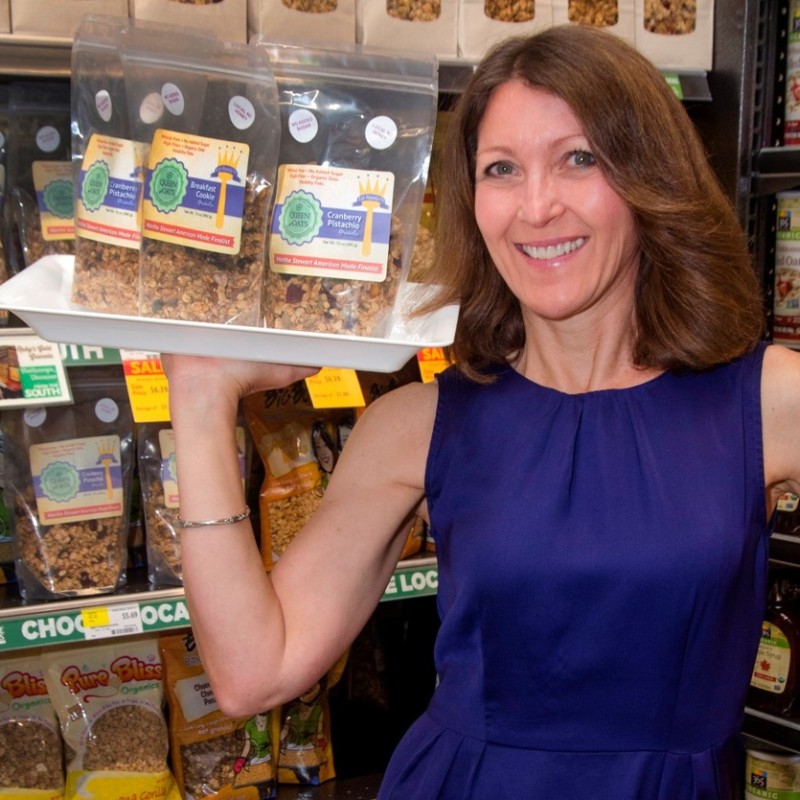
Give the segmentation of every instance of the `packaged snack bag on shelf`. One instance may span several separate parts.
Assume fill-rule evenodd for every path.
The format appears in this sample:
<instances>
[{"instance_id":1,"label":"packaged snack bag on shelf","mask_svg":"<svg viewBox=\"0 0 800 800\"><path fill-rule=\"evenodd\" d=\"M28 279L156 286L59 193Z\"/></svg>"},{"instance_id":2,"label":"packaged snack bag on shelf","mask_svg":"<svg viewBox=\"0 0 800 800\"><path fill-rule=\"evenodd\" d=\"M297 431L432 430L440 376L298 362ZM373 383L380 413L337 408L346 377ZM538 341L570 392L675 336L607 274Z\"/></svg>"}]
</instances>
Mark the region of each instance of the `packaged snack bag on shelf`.
<instances>
[{"instance_id":1,"label":"packaged snack bag on shelf","mask_svg":"<svg viewBox=\"0 0 800 800\"><path fill-rule=\"evenodd\" d=\"M680 0L636 0L634 43L637 49L658 67L665 70L710 70L713 64L714 0L697 0L691 3Z\"/></svg>"},{"instance_id":2,"label":"packaged snack bag on shelf","mask_svg":"<svg viewBox=\"0 0 800 800\"><path fill-rule=\"evenodd\" d=\"M137 428L137 456L144 521L149 583L155 587L182 585L182 568L179 530L174 526L174 518L179 512L179 494L173 431L169 423L140 423ZM237 426L236 433L243 483L249 451L243 426Z\"/></svg>"},{"instance_id":3,"label":"packaged snack bag on shelf","mask_svg":"<svg viewBox=\"0 0 800 800\"><path fill-rule=\"evenodd\" d=\"M74 403L67 405L4 410L2 415L5 471L5 498L10 508L15 550L16 569L21 594L26 600L59 598L113 592L125 582L131 480L134 464L134 428L129 400L121 370L102 367L75 368L69 375Z\"/></svg>"},{"instance_id":4,"label":"packaged snack bag on shelf","mask_svg":"<svg viewBox=\"0 0 800 800\"><path fill-rule=\"evenodd\" d=\"M13 658L5 657L0 664L0 785L0 797L12 800L63 800L65 783L62 739L58 719L45 682L39 652L30 650L24 655Z\"/></svg>"},{"instance_id":5,"label":"packaged snack bag on shelf","mask_svg":"<svg viewBox=\"0 0 800 800\"><path fill-rule=\"evenodd\" d=\"M250 37L262 35L276 41L327 42L328 44L336 42L354 44L356 40L356 0L248 0L248 24Z\"/></svg>"},{"instance_id":6,"label":"packaged snack bag on shelf","mask_svg":"<svg viewBox=\"0 0 800 800\"><path fill-rule=\"evenodd\" d=\"M21 263L16 260L14 248L8 251L12 259L9 265L11 275L48 254L74 254L73 178L70 157L70 125L71 115L69 86L56 82L12 81L9 90L9 123L6 178L7 182L6 202L11 204L10 236L16 236L20 244Z\"/></svg>"},{"instance_id":7,"label":"packaged snack bag on shelf","mask_svg":"<svg viewBox=\"0 0 800 800\"><path fill-rule=\"evenodd\" d=\"M65 800L126 800L132 796L181 800L168 764L168 733L164 710L164 691L161 660L156 637L122 639L106 644L89 644L43 652L42 661L47 688L58 715L67 755Z\"/></svg>"},{"instance_id":8,"label":"packaged snack bag on shelf","mask_svg":"<svg viewBox=\"0 0 800 800\"><path fill-rule=\"evenodd\" d=\"M317 785L336 777L332 740L332 728L330 710L329 692L340 679L347 663L349 652L345 652L330 671L301 695L280 708L280 745L278 757L278 782L284 784Z\"/></svg>"},{"instance_id":9,"label":"packaged snack bag on shelf","mask_svg":"<svg viewBox=\"0 0 800 800\"><path fill-rule=\"evenodd\" d=\"M634 6L636 0L552 0L552 21L553 25L564 24L579 24L595 27L599 27L620 37L633 44L634 40L635 16Z\"/></svg>"},{"instance_id":10,"label":"packaged snack bag on shelf","mask_svg":"<svg viewBox=\"0 0 800 800\"><path fill-rule=\"evenodd\" d=\"M134 138L146 144L139 306L140 316L253 326L263 326L262 297L268 215L274 188L280 131L275 82L267 53L260 48L217 40L195 29L176 37L171 26L162 29L131 27L120 36L120 50Z\"/></svg>"},{"instance_id":11,"label":"packaged snack bag on shelf","mask_svg":"<svg viewBox=\"0 0 800 800\"><path fill-rule=\"evenodd\" d=\"M105 14L119 16L124 18L128 16L127 0L10 0L11 20L11 31L18 36L41 36L71 39L83 16L87 14Z\"/></svg>"},{"instance_id":12,"label":"packaged snack bag on shelf","mask_svg":"<svg viewBox=\"0 0 800 800\"><path fill-rule=\"evenodd\" d=\"M300 405L275 411L267 404L271 394L261 393L246 398L244 407L247 424L256 449L264 466L264 477L259 496L261 550L265 568L270 569L319 505L347 435L354 423L354 411L350 409L315 409L309 405Z\"/></svg>"},{"instance_id":13,"label":"packaged snack bag on shelf","mask_svg":"<svg viewBox=\"0 0 800 800\"><path fill-rule=\"evenodd\" d=\"M357 41L369 47L390 48L406 53L411 52L432 53L441 58L455 58L458 50L458 26L459 0L359 0L356 7L357 19Z\"/></svg>"},{"instance_id":14,"label":"packaged snack bag on shelf","mask_svg":"<svg viewBox=\"0 0 800 800\"><path fill-rule=\"evenodd\" d=\"M191 631L161 636L160 644L165 671L166 694L169 706L170 734L173 769L180 790L186 800L218 796L238 800L265 800L276 797L279 730L279 712L267 711L245 719L234 719L223 714L218 707L201 662Z\"/></svg>"},{"instance_id":15,"label":"packaged snack bag on shelf","mask_svg":"<svg viewBox=\"0 0 800 800\"><path fill-rule=\"evenodd\" d=\"M247 41L247 0L129 0L131 16L139 20L147 20L188 28L205 30L215 33L220 39L243 43Z\"/></svg>"},{"instance_id":16,"label":"packaged snack bag on shelf","mask_svg":"<svg viewBox=\"0 0 800 800\"><path fill-rule=\"evenodd\" d=\"M269 54L278 86L282 128L277 189L269 239L269 266L266 273L266 325L271 328L349 335L382 336L389 330L400 284L407 278L427 175L436 114L437 64L432 56L409 57L341 48L273 44L257 36L253 46Z\"/></svg>"},{"instance_id":17,"label":"packaged snack bag on shelf","mask_svg":"<svg viewBox=\"0 0 800 800\"><path fill-rule=\"evenodd\" d=\"M72 301L95 311L134 315L138 314L139 266L139 247L141 239L142 149L131 137L124 81L117 43L119 33L129 22L123 17L89 17L83 19L76 32L72 50L72 156L76 171L75 200L76 235Z\"/></svg>"},{"instance_id":18,"label":"packaged snack bag on shelf","mask_svg":"<svg viewBox=\"0 0 800 800\"><path fill-rule=\"evenodd\" d=\"M552 25L552 12L551 0L460 0L458 16L458 51L462 58L477 60L483 57L492 46L511 36L529 35Z\"/></svg>"}]
</instances>

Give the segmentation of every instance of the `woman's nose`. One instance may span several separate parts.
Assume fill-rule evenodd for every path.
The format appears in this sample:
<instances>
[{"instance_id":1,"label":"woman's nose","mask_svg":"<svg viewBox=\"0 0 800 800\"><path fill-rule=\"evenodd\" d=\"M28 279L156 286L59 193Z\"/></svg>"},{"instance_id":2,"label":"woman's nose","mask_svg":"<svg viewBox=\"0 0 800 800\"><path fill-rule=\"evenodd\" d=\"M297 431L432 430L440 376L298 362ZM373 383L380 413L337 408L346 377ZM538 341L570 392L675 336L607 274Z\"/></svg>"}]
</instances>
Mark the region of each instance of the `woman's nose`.
<instances>
[{"instance_id":1,"label":"woman's nose","mask_svg":"<svg viewBox=\"0 0 800 800\"><path fill-rule=\"evenodd\" d=\"M521 193L518 214L519 218L531 225L539 227L543 226L563 213L564 207L556 182L548 175L530 173L526 179L524 189Z\"/></svg>"}]
</instances>

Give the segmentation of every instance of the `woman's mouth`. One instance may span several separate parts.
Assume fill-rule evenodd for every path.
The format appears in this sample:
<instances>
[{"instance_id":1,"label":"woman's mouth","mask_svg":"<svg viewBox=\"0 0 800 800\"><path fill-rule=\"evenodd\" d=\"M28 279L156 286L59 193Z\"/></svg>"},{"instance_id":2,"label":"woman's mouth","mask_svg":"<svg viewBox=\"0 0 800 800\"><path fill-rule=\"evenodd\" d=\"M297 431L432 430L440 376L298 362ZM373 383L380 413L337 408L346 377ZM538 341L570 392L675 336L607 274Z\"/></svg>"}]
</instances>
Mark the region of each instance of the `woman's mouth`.
<instances>
[{"instance_id":1,"label":"woman's mouth","mask_svg":"<svg viewBox=\"0 0 800 800\"><path fill-rule=\"evenodd\" d=\"M521 249L528 257L538 260L549 260L563 256L573 252L582 247L586 241L586 237L578 237L578 238L555 245L549 245L540 247L521 245Z\"/></svg>"}]
</instances>

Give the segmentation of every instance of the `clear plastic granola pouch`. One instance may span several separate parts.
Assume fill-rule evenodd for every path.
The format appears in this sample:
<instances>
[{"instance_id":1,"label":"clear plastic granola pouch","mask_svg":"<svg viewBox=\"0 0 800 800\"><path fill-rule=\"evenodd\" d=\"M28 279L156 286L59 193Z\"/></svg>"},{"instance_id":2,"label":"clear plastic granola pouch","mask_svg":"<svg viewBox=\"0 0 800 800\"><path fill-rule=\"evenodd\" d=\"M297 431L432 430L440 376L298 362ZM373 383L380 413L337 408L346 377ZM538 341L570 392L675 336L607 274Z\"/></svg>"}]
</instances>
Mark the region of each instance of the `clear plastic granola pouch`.
<instances>
[{"instance_id":1,"label":"clear plastic granola pouch","mask_svg":"<svg viewBox=\"0 0 800 800\"><path fill-rule=\"evenodd\" d=\"M268 213L273 195L280 131L275 81L267 52L247 45L219 40L198 31L175 36L170 26L159 29L131 27L119 39L133 137L146 145L142 209L142 236L140 260L139 315L146 317L251 326L263 326L261 307Z\"/></svg>"},{"instance_id":2,"label":"clear plastic granola pouch","mask_svg":"<svg viewBox=\"0 0 800 800\"><path fill-rule=\"evenodd\" d=\"M365 50L357 46L337 45L335 50L316 45L273 43L258 35L250 45L269 54L278 87L281 129L278 181L269 234L269 266L266 273L265 310L267 327L289 330L383 337L390 328L399 286L407 278L427 176L437 109L438 67L436 56Z\"/></svg>"}]
</instances>

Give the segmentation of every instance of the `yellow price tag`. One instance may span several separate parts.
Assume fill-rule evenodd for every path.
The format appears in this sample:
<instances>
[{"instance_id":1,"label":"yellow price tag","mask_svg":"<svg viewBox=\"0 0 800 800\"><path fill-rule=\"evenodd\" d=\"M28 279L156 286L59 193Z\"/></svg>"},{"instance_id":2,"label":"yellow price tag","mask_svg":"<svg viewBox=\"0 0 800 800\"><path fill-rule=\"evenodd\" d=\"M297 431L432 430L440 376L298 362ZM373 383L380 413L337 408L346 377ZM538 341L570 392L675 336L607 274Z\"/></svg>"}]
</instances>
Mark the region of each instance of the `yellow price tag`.
<instances>
[{"instance_id":1,"label":"yellow price tag","mask_svg":"<svg viewBox=\"0 0 800 800\"><path fill-rule=\"evenodd\" d=\"M121 355L128 393L131 404L134 421L138 423L169 421L169 404L168 383L162 367L159 354L134 351L121 351Z\"/></svg>"},{"instance_id":2,"label":"yellow price tag","mask_svg":"<svg viewBox=\"0 0 800 800\"><path fill-rule=\"evenodd\" d=\"M421 377L423 382L430 382L434 380L435 375L447 368L451 363L446 359L443 348L438 347L422 348L417 354L417 359Z\"/></svg>"},{"instance_id":3,"label":"yellow price tag","mask_svg":"<svg viewBox=\"0 0 800 800\"><path fill-rule=\"evenodd\" d=\"M110 622L109 612L107 607L98 607L96 608L82 609L81 612L82 623L85 628L94 628L108 626Z\"/></svg>"},{"instance_id":4,"label":"yellow price tag","mask_svg":"<svg viewBox=\"0 0 800 800\"><path fill-rule=\"evenodd\" d=\"M365 402L356 371L352 369L345 369L323 368L315 375L305 380L313 406L318 409L327 408L350 408L363 407Z\"/></svg>"}]
</instances>

